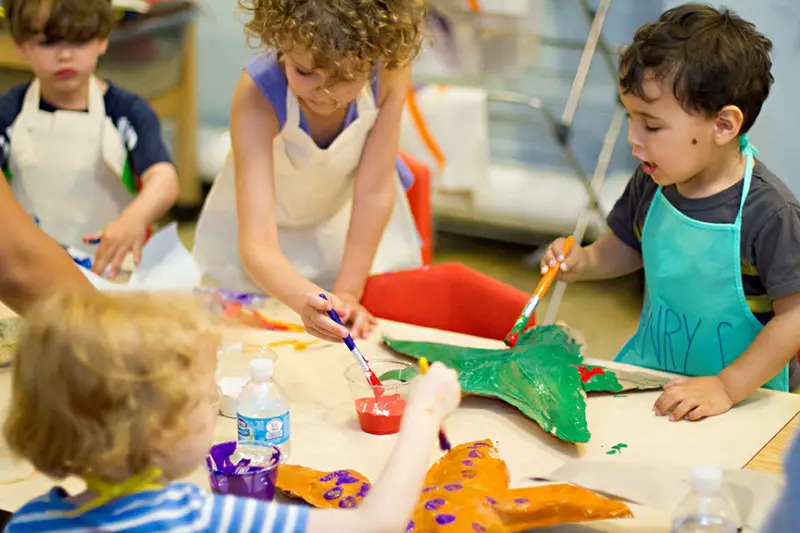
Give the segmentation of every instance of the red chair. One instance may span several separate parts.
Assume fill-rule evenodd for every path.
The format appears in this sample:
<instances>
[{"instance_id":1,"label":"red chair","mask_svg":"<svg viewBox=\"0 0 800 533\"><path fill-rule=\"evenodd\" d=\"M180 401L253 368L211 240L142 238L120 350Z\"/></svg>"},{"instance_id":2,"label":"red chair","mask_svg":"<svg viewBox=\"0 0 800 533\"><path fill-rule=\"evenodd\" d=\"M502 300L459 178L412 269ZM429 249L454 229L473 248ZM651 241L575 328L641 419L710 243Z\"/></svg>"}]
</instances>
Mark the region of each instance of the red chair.
<instances>
[{"instance_id":1,"label":"red chair","mask_svg":"<svg viewBox=\"0 0 800 533\"><path fill-rule=\"evenodd\" d=\"M422 241L421 246L422 261L424 265L431 265L433 258L433 228L431 202L431 173L429 167L405 153L400 153L400 157L410 170L414 178L414 182L411 188L406 192L412 215L415 221L417 229Z\"/></svg>"},{"instance_id":2,"label":"red chair","mask_svg":"<svg viewBox=\"0 0 800 533\"><path fill-rule=\"evenodd\" d=\"M529 295L511 286L459 263L448 263L410 270L373 276L367 282L362 302L365 307L377 317L390 320L493 339L502 340L511 328L529 299ZM536 323L533 316L528 327Z\"/></svg>"}]
</instances>

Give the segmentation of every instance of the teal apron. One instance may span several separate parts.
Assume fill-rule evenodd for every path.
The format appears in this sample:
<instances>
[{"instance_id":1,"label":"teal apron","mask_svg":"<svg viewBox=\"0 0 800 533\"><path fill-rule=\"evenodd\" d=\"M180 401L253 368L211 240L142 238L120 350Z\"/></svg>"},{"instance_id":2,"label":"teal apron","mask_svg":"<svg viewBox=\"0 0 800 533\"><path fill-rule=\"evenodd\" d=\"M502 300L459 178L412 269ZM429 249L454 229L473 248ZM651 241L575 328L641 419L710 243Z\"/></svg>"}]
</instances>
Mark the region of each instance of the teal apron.
<instances>
[{"instance_id":1,"label":"teal apron","mask_svg":"<svg viewBox=\"0 0 800 533\"><path fill-rule=\"evenodd\" d=\"M657 189L646 217L642 234L642 253L646 284L645 298L638 330L617 355L615 361L692 376L715 376L744 352L763 328L747 305L742 283L740 243L742 208L750 188L756 150L742 136L743 153L747 159L739 211L734 224L720 224L701 222L688 217L676 209L665 197L661 187ZM788 366L763 386L774 390L788 391Z\"/></svg>"}]
</instances>

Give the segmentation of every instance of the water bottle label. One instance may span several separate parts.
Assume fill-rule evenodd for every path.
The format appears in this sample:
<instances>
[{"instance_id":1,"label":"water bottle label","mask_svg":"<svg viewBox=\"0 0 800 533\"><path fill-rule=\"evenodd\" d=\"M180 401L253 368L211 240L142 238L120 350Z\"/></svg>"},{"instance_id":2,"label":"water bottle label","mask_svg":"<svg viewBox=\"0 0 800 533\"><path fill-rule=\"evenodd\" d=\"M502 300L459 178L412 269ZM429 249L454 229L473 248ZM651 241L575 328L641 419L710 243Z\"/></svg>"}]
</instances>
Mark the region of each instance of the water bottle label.
<instances>
[{"instance_id":1,"label":"water bottle label","mask_svg":"<svg viewBox=\"0 0 800 533\"><path fill-rule=\"evenodd\" d=\"M289 440L290 436L289 411L278 417L268 418L251 418L238 414L238 442L256 445L270 445L277 446L283 444Z\"/></svg>"}]
</instances>

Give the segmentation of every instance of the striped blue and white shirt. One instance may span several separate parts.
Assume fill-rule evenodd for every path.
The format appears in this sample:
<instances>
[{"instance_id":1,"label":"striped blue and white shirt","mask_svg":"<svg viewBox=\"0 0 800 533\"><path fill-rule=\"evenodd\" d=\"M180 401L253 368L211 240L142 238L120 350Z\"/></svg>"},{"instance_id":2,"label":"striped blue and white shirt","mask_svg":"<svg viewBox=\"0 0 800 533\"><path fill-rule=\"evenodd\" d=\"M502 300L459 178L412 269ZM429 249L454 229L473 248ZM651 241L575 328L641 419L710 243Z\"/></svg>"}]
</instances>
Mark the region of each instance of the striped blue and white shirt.
<instances>
[{"instance_id":1,"label":"striped blue and white shirt","mask_svg":"<svg viewBox=\"0 0 800 533\"><path fill-rule=\"evenodd\" d=\"M75 509L75 505L68 500L69 496L61 487L54 488L48 493L28 503L15 513L6 529L6 533L65 532L89 531L130 532L217 532L302 533L306 531L309 510L305 507L283 505L256 500L210 494L190 483L173 483L160 490L145 491L126 496L75 517L65 516L65 512Z\"/></svg>"}]
</instances>

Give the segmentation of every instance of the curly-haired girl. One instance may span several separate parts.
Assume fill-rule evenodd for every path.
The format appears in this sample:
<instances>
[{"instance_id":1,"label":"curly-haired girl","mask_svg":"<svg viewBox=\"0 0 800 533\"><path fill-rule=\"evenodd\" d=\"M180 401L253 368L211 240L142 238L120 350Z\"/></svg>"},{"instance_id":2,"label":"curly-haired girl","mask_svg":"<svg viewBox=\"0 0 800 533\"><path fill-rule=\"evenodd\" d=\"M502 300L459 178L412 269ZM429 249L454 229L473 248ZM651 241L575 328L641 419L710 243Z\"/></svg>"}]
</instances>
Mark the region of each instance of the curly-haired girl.
<instances>
[{"instance_id":1,"label":"curly-haired girl","mask_svg":"<svg viewBox=\"0 0 800 533\"><path fill-rule=\"evenodd\" d=\"M216 283L239 290L270 293L300 314L309 333L336 342L349 332L328 318L326 311L335 306L357 337L367 336L375 320L359 303L369 274L420 266L419 239L403 189L411 186L410 172L397 159L400 120L409 84L410 65L423 41L424 0L240 0L241 6L253 17L246 26L248 36L257 40L267 53L253 60L244 71L234 94L231 113L232 151L207 200L197 227L194 256L204 273ZM322 287L333 290L328 302L318 296Z\"/></svg>"}]
</instances>

